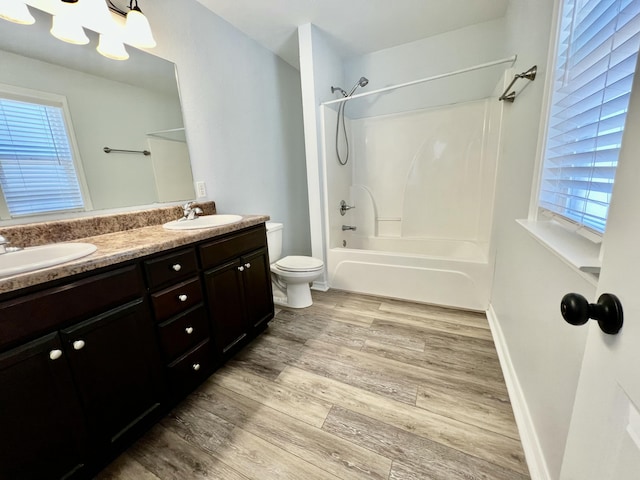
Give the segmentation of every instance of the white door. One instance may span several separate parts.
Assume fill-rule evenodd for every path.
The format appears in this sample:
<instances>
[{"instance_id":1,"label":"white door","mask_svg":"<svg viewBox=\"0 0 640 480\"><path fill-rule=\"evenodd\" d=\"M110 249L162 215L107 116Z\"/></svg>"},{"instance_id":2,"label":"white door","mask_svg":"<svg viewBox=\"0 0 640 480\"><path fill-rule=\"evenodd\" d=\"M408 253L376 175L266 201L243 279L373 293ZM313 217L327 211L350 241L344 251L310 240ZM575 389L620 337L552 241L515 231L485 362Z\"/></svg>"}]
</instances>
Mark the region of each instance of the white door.
<instances>
[{"instance_id":1,"label":"white door","mask_svg":"<svg viewBox=\"0 0 640 480\"><path fill-rule=\"evenodd\" d=\"M561 474L561 480L640 480L640 75L636 75L630 105L604 243L605 248L597 296L603 293L612 293L620 299L624 313L624 324L618 335L608 335L600 331L597 322L590 320L588 337ZM597 299L587 299L593 303Z\"/></svg>"}]
</instances>

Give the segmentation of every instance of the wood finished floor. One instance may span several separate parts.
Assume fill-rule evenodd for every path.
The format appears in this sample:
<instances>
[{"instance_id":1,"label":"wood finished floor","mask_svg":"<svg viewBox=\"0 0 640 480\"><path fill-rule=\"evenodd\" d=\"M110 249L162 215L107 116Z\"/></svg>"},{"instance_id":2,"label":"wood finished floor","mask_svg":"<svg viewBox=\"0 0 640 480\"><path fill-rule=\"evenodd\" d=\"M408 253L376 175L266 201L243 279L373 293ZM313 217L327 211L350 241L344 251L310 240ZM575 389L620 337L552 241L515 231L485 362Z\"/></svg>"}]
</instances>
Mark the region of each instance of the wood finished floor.
<instances>
[{"instance_id":1,"label":"wood finished floor","mask_svg":"<svg viewBox=\"0 0 640 480\"><path fill-rule=\"evenodd\" d=\"M280 310L266 332L206 381L165 418L99 475L98 479L141 480L149 479L296 480L329 479L525 480L529 476L492 337L485 315L337 291L313 292L314 306L303 310Z\"/></svg>"}]
</instances>

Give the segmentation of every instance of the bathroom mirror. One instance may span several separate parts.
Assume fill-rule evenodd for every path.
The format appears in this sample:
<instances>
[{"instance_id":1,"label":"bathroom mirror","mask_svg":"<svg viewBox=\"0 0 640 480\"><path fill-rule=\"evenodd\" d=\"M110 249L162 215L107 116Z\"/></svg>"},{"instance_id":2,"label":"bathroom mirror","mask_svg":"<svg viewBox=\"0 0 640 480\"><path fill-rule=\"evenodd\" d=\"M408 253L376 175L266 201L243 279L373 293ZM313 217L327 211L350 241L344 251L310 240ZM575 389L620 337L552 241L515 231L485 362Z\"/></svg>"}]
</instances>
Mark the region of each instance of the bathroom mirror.
<instances>
[{"instance_id":1,"label":"bathroom mirror","mask_svg":"<svg viewBox=\"0 0 640 480\"><path fill-rule=\"evenodd\" d=\"M82 169L85 177L92 210L112 209L191 199L195 197L181 110L174 63L128 46L129 61L108 60L96 51L98 35L85 29L91 41L86 45L73 45L59 41L50 35L51 15L31 8L37 23L26 26L0 20L0 84L62 95L66 97ZM105 154L104 147L119 150L150 151L151 155L114 152Z\"/></svg>"}]
</instances>

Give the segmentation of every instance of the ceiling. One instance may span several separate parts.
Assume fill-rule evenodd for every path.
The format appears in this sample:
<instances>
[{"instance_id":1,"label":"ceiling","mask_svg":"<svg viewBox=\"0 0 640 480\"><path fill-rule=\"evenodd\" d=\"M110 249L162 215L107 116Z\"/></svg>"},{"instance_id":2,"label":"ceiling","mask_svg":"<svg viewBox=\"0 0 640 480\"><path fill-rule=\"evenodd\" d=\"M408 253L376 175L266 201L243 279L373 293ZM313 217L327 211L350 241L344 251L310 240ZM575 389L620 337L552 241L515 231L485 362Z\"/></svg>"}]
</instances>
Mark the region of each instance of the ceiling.
<instances>
[{"instance_id":1,"label":"ceiling","mask_svg":"<svg viewBox=\"0 0 640 480\"><path fill-rule=\"evenodd\" d=\"M311 22L334 40L334 46L343 58L362 55L504 16L510 0L264 0L197 0L203 5L282 58L294 67L299 68L297 33L297 26Z\"/></svg>"}]
</instances>

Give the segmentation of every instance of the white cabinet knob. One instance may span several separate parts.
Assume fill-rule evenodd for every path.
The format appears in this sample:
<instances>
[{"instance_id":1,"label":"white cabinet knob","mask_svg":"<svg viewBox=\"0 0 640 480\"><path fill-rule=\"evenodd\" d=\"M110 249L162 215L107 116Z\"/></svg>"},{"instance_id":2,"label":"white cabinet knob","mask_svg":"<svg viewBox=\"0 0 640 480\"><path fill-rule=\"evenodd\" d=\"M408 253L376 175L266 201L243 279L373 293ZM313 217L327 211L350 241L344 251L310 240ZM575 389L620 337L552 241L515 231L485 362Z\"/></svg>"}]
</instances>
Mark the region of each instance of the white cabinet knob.
<instances>
[{"instance_id":1,"label":"white cabinet knob","mask_svg":"<svg viewBox=\"0 0 640 480\"><path fill-rule=\"evenodd\" d=\"M245 266L248 270L251 266L251 265L250 263L245 263L244 267Z\"/></svg>"},{"instance_id":2,"label":"white cabinet knob","mask_svg":"<svg viewBox=\"0 0 640 480\"><path fill-rule=\"evenodd\" d=\"M189 335L191 335L192 334L194 330L193 327L190 326L185 328L185 332Z\"/></svg>"},{"instance_id":3,"label":"white cabinet knob","mask_svg":"<svg viewBox=\"0 0 640 480\"><path fill-rule=\"evenodd\" d=\"M178 295L178 299L182 302L183 302L187 301L188 297L186 294L180 294L182 295Z\"/></svg>"},{"instance_id":4,"label":"white cabinet knob","mask_svg":"<svg viewBox=\"0 0 640 480\"><path fill-rule=\"evenodd\" d=\"M80 350L85 347L85 342L82 340L77 340L73 342L73 346L74 350Z\"/></svg>"},{"instance_id":5,"label":"white cabinet knob","mask_svg":"<svg viewBox=\"0 0 640 480\"><path fill-rule=\"evenodd\" d=\"M181 270L181 268L182 268L180 264L174 264L172 267L173 270L177 272Z\"/></svg>"},{"instance_id":6,"label":"white cabinet knob","mask_svg":"<svg viewBox=\"0 0 640 480\"><path fill-rule=\"evenodd\" d=\"M200 369L200 364L198 363L196 363L192 365L192 369L195 371L201 370Z\"/></svg>"},{"instance_id":7,"label":"white cabinet knob","mask_svg":"<svg viewBox=\"0 0 640 480\"><path fill-rule=\"evenodd\" d=\"M245 268L243 267L245 266L240 266L236 268L239 270L237 271L243 272Z\"/></svg>"},{"instance_id":8,"label":"white cabinet knob","mask_svg":"<svg viewBox=\"0 0 640 480\"><path fill-rule=\"evenodd\" d=\"M56 349L52 350L51 350L49 354L49 358L52 360L56 360L60 358L62 355L62 350Z\"/></svg>"}]
</instances>

